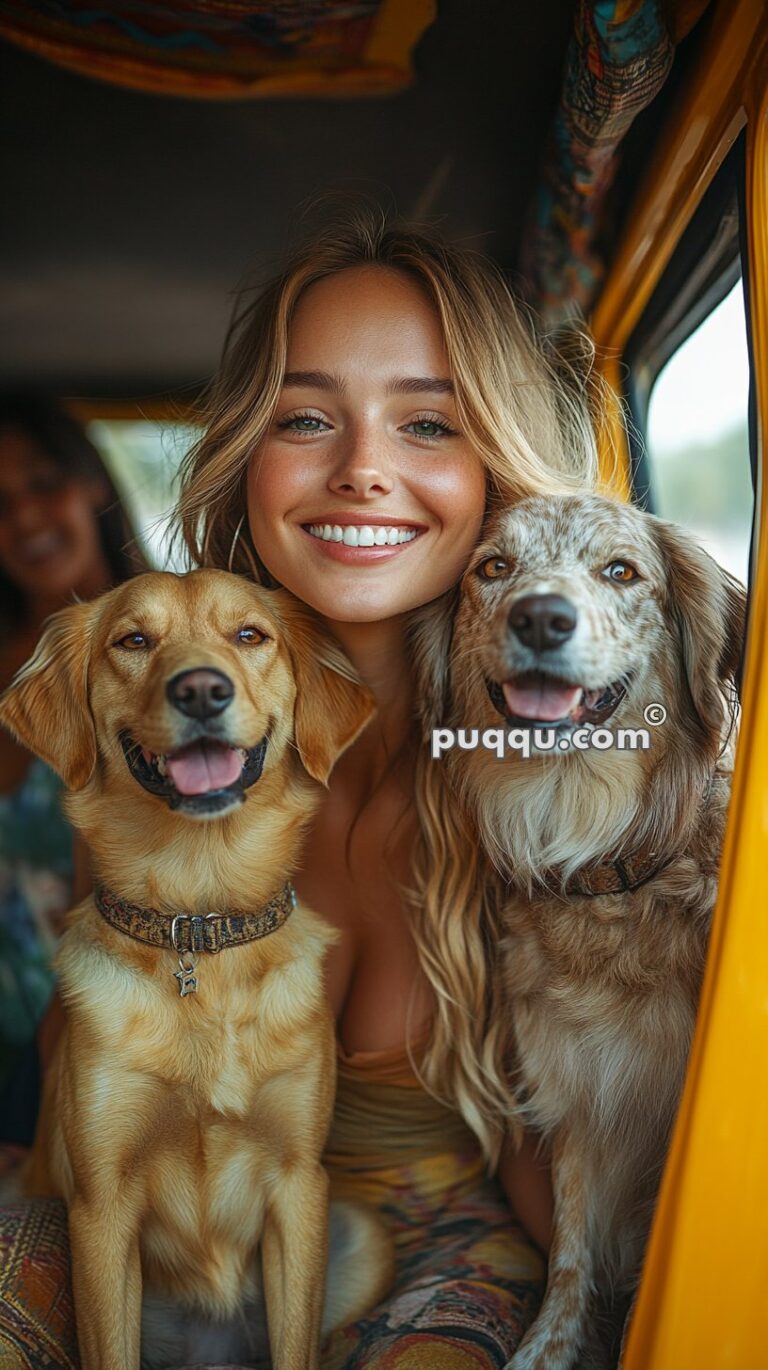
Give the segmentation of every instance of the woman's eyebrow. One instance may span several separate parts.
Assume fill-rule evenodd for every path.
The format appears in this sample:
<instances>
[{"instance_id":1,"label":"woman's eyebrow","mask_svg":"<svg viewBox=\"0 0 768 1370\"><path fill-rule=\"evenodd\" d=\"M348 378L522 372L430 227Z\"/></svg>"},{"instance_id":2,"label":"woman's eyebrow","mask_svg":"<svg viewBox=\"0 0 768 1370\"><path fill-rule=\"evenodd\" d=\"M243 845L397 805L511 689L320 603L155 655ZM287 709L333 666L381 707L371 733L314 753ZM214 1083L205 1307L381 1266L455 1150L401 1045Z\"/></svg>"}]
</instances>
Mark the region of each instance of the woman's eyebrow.
<instances>
[{"instance_id":1,"label":"woman's eyebrow","mask_svg":"<svg viewBox=\"0 0 768 1370\"><path fill-rule=\"evenodd\" d=\"M427 377L400 377L390 382L387 387L388 394L442 393L453 394L454 388L453 383L449 378Z\"/></svg>"},{"instance_id":2,"label":"woman's eyebrow","mask_svg":"<svg viewBox=\"0 0 768 1370\"><path fill-rule=\"evenodd\" d=\"M344 379L335 374L317 370L286 372L283 381L283 387L312 388L324 390L342 395L347 391ZM454 389L453 383L449 378L405 376L392 379L387 386L387 394L453 393Z\"/></svg>"},{"instance_id":3,"label":"woman's eyebrow","mask_svg":"<svg viewBox=\"0 0 768 1370\"><path fill-rule=\"evenodd\" d=\"M346 389L343 379L337 375L317 370L308 371L290 371L285 373L283 380L283 387L300 387L321 389L343 394Z\"/></svg>"}]
</instances>

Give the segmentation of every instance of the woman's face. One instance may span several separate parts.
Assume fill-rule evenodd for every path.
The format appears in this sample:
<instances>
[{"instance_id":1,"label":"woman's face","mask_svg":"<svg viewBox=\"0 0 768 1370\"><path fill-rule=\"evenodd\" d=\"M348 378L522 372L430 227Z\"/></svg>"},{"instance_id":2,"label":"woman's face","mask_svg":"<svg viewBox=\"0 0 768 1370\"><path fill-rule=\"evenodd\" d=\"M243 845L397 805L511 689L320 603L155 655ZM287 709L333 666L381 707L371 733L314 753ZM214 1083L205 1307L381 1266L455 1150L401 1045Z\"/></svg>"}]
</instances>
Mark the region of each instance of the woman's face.
<instances>
[{"instance_id":1,"label":"woman's face","mask_svg":"<svg viewBox=\"0 0 768 1370\"><path fill-rule=\"evenodd\" d=\"M0 430L0 567L27 598L65 597L73 590L88 583L102 566L103 556L95 512L105 496L99 485L69 476L24 432L9 428Z\"/></svg>"},{"instance_id":2,"label":"woman's face","mask_svg":"<svg viewBox=\"0 0 768 1370\"><path fill-rule=\"evenodd\" d=\"M445 347L437 314L419 287L405 275L379 266L350 268L312 284L300 298L291 323L285 380L271 429L251 461L248 476L248 515L253 542L269 572L285 587L329 619L351 622L383 620L430 601L453 585L464 570L479 533L485 508L486 480L482 462L459 427Z\"/></svg>"}]
</instances>

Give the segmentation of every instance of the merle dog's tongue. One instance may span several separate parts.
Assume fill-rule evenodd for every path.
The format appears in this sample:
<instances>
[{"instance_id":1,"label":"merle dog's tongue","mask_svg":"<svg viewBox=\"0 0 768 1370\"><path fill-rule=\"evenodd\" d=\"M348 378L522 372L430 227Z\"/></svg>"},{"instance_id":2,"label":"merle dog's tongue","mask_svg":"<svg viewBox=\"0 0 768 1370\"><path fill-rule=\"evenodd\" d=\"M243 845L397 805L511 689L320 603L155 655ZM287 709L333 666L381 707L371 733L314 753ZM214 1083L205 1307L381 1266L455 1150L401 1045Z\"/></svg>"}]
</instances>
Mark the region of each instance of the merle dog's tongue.
<instances>
[{"instance_id":1,"label":"merle dog's tongue","mask_svg":"<svg viewBox=\"0 0 768 1370\"><path fill-rule=\"evenodd\" d=\"M539 684L525 687L516 686L506 682L501 685L510 714L534 721L554 722L566 717L578 703L582 694L581 687L570 687Z\"/></svg>"},{"instance_id":2,"label":"merle dog's tongue","mask_svg":"<svg viewBox=\"0 0 768 1370\"><path fill-rule=\"evenodd\" d=\"M228 787L238 779L242 770L242 758L239 752L222 744L203 740L167 758L167 771L180 794L195 795Z\"/></svg>"}]
</instances>

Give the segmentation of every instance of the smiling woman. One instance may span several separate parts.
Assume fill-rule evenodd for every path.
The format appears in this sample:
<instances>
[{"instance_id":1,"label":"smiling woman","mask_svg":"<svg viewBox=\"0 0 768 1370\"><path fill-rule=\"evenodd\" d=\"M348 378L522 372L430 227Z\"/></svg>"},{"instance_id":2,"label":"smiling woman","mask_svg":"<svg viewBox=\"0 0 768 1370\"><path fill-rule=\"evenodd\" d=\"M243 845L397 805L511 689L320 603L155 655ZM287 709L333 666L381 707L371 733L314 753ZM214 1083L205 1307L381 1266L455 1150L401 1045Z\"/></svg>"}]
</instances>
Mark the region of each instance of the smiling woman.
<instances>
[{"instance_id":1,"label":"smiling woman","mask_svg":"<svg viewBox=\"0 0 768 1370\"><path fill-rule=\"evenodd\" d=\"M19 395L0 398L0 690L34 649L44 619L76 596L87 598L130 576L141 564L128 518L95 448L68 414L46 398ZM35 1032L54 987L51 961L63 914L71 902L72 831L59 809L60 782L54 773L4 732L0 732L0 968L0 1113L3 1141L31 1141L38 1104L39 1080Z\"/></svg>"},{"instance_id":2,"label":"smiling woman","mask_svg":"<svg viewBox=\"0 0 768 1370\"><path fill-rule=\"evenodd\" d=\"M373 1203L385 1217L399 1247L397 1284L389 1300L325 1346L325 1370L379 1366L488 1368L505 1364L533 1313L544 1273L537 1249L548 1243L551 1205L546 1170L528 1137L517 1150L506 1134L509 1094L495 950L499 932L486 896L487 874L479 849L420 737L412 636L426 630L416 611L454 593L489 512L531 493L571 492L594 482L596 460L585 382L563 384L497 270L480 256L362 210L320 233L295 255L283 274L236 317L209 400L207 427L183 467L180 526L195 563L239 570L271 589L287 589L315 611L373 692L379 711L336 764L304 845L295 890L341 934L326 960L326 978L338 1036L338 1094L325 1158L334 1192ZM486 1176L497 1163L500 1183Z\"/></svg>"}]
</instances>

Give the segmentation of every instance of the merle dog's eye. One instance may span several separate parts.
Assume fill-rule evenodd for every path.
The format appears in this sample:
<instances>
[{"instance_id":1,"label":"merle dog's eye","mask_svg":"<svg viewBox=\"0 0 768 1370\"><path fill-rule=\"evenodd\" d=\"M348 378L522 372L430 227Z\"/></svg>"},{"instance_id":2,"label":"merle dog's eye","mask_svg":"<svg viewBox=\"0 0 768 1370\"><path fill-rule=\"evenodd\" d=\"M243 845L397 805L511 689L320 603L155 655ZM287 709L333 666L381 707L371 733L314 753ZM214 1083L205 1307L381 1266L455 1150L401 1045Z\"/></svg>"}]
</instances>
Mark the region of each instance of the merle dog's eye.
<instances>
[{"instance_id":1,"label":"merle dog's eye","mask_svg":"<svg viewBox=\"0 0 768 1370\"><path fill-rule=\"evenodd\" d=\"M237 631L236 638L237 641L245 644L256 644L265 640L266 635L254 626L248 625Z\"/></svg>"},{"instance_id":2,"label":"merle dog's eye","mask_svg":"<svg viewBox=\"0 0 768 1370\"><path fill-rule=\"evenodd\" d=\"M492 557L483 561L476 570L480 578L489 580L501 577L508 573L511 568L508 562L503 557Z\"/></svg>"},{"instance_id":3,"label":"merle dog's eye","mask_svg":"<svg viewBox=\"0 0 768 1370\"><path fill-rule=\"evenodd\" d=\"M601 574L616 583L626 584L639 578L638 573L634 567L628 563L621 560L615 560L610 563L602 570Z\"/></svg>"},{"instance_id":4,"label":"merle dog's eye","mask_svg":"<svg viewBox=\"0 0 768 1370\"><path fill-rule=\"evenodd\" d=\"M141 632L136 631L127 634L112 645L130 651L134 651L149 648L150 644L149 638Z\"/></svg>"}]
</instances>

